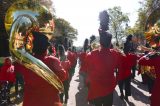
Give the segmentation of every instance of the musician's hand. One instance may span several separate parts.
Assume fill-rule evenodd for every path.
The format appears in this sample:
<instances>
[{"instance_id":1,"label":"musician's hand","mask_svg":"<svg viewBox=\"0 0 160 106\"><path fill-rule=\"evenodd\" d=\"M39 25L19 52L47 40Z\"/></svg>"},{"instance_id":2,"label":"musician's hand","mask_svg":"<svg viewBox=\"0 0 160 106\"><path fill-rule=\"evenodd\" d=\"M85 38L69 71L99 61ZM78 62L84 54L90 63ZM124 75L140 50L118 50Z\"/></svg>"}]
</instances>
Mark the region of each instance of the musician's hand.
<instances>
[{"instance_id":1,"label":"musician's hand","mask_svg":"<svg viewBox=\"0 0 160 106\"><path fill-rule=\"evenodd\" d=\"M153 50L153 49L145 47L146 46L141 45L137 47L138 50L143 51L147 51L152 52Z\"/></svg>"}]
</instances>

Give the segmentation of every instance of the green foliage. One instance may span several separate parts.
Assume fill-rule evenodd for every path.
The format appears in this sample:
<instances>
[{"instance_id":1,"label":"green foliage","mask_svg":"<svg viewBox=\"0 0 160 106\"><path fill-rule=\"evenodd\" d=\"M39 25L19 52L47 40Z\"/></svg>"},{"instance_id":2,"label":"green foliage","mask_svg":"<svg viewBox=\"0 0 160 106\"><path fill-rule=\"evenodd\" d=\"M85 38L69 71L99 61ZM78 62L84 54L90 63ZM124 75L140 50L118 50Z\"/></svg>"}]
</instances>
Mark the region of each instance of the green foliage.
<instances>
[{"instance_id":1,"label":"green foliage","mask_svg":"<svg viewBox=\"0 0 160 106\"><path fill-rule=\"evenodd\" d=\"M134 32L134 34L140 36L142 38L143 38L145 30L145 27L148 16L152 10L153 9L153 5L155 0L144 0L141 2L139 2L141 6L141 8L139 8L138 13L138 18L133 28Z\"/></svg>"},{"instance_id":2,"label":"green foliage","mask_svg":"<svg viewBox=\"0 0 160 106\"><path fill-rule=\"evenodd\" d=\"M71 26L69 22L61 18L55 18L55 28L54 35L56 36L56 40L57 44L64 44L65 40L65 38L68 38L68 42L69 41L71 45L70 46L74 45L73 44L73 39L77 39L77 35L78 33L76 29Z\"/></svg>"},{"instance_id":3,"label":"green foliage","mask_svg":"<svg viewBox=\"0 0 160 106\"><path fill-rule=\"evenodd\" d=\"M117 6L119 7L114 6L116 7L110 8L108 10L110 17L110 28L112 33L116 39L116 43L119 44L119 42L125 35L126 25L129 25L127 24L129 21L128 14L127 13L123 13L121 10L121 7Z\"/></svg>"},{"instance_id":4,"label":"green foliage","mask_svg":"<svg viewBox=\"0 0 160 106\"><path fill-rule=\"evenodd\" d=\"M77 30L72 27L69 22L61 18L56 18L55 21L55 36L62 36L67 37L71 39L76 39L76 35L78 34Z\"/></svg>"}]
</instances>

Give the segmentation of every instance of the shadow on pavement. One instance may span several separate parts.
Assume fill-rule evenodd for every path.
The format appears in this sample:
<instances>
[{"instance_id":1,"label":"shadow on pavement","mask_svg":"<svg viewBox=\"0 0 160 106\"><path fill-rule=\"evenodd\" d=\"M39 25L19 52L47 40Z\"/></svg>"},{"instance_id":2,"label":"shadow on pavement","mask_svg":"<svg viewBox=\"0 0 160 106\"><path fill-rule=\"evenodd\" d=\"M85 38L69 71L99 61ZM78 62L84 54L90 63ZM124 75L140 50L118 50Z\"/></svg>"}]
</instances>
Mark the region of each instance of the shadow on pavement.
<instances>
[{"instance_id":1,"label":"shadow on pavement","mask_svg":"<svg viewBox=\"0 0 160 106\"><path fill-rule=\"evenodd\" d=\"M87 102L87 88L86 87L82 87L80 88L79 86L79 92L77 92L76 96L75 94L76 102L76 106L89 106Z\"/></svg>"},{"instance_id":2,"label":"shadow on pavement","mask_svg":"<svg viewBox=\"0 0 160 106\"><path fill-rule=\"evenodd\" d=\"M146 84L143 84L139 81L135 79L131 81L133 82L132 83L136 84L138 88L139 88L143 90L148 92L148 89Z\"/></svg>"},{"instance_id":3,"label":"shadow on pavement","mask_svg":"<svg viewBox=\"0 0 160 106\"><path fill-rule=\"evenodd\" d=\"M135 100L140 101L146 104L150 104L150 102L149 97L145 95L140 91L138 89L131 85L132 96Z\"/></svg>"},{"instance_id":4,"label":"shadow on pavement","mask_svg":"<svg viewBox=\"0 0 160 106\"><path fill-rule=\"evenodd\" d=\"M137 106L135 104L129 101L125 101L127 102L129 106Z\"/></svg>"},{"instance_id":5,"label":"shadow on pavement","mask_svg":"<svg viewBox=\"0 0 160 106\"><path fill-rule=\"evenodd\" d=\"M128 101L128 102L123 99L124 100L120 99L120 98L117 92L118 91L114 91L113 100L113 106L126 106L130 105L128 106L135 106L134 103ZM128 105L127 105L127 104L128 104Z\"/></svg>"},{"instance_id":6,"label":"shadow on pavement","mask_svg":"<svg viewBox=\"0 0 160 106\"><path fill-rule=\"evenodd\" d=\"M73 81L80 82L80 81L81 80L77 79Z\"/></svg>"},{"instance_id":7,"label":"shadow on pavement","mask_svg":"<svg viewBox=\"0 0 160 106\"><path fill-rule=\"evenodd\" d=\"M76 100L76 106L89 106L87 100L87 91L88 93L87 88L84 84L84 78L80 75L79 74L79 79L74 80L80 83L78 85L78 90L79 90L75 96Z\"/></svg>"}]
</instances>

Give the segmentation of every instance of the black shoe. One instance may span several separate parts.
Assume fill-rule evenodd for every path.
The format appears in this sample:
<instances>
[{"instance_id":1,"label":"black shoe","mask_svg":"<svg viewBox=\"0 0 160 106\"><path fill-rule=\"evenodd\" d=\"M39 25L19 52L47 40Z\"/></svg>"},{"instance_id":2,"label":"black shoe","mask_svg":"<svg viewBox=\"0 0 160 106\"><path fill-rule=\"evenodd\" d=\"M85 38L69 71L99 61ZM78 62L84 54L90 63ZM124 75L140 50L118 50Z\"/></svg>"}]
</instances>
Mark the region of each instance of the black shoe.
<instances>
[{"instance_id":1,"label":"black shoe","mask_svg":"<svg viewBox=\"0 0 160 106\"><path fill-rule=\"evenodd\" d=\"M124 98L128 103L129 99L128 101L128 96L125 96Z\"/></svg>"},{"instance_id":2,"label":"black shoe","mask_svg":"<svg viewBox=\"0 0 160 106\"><path fill-rule=\"evenodd\" d=\"M151 100L151 96L149 96L149 100Z\"/></svg>"},{"instance_id":3,"label":"black shoe","mask_svg":"<svg viewBox=\"0 0 160 106\"><path fill-rule=\"evenodd\" d=\"M124 99L124 95L122 94L121 93L120 99Z\"/></svg>"},{"instance_id":4,"label":"black shoe","mask_svg":"<svg viewBox=\"0 0 160 106\"><path fill-rule=\"evenodd\" d=\"M9 100L8 103L9 104L11 105L14 104L13 102Z\"/></svg>"},{"instance_id":5,"label":"black shoe","mask_svg":"<svg viewBox=\"0 0 160 106\"><path fill-rule=\"evenodd\" d=\"M147 83L145 82L141 82L141 84L145 85Z\"/></svg>"},{"instance_id":6,"label":"black shoe","mask_svg":"<svg viewBox=\"0 0 160 106\"><path fill-rule=\"evenodd\" d=\"M134 79L136 77L134 75L130 78Z\"/></svg>"},{"instance_id":7,"label":"black shoe","mask_svg":"<svg viewBox=\"0 0 160 106\"><path fill-rule=\"evenodd\" d=\"M63 103L67 104L68 100L69 99L65 99L65 102Z\"/></svg>"}]
</instances>

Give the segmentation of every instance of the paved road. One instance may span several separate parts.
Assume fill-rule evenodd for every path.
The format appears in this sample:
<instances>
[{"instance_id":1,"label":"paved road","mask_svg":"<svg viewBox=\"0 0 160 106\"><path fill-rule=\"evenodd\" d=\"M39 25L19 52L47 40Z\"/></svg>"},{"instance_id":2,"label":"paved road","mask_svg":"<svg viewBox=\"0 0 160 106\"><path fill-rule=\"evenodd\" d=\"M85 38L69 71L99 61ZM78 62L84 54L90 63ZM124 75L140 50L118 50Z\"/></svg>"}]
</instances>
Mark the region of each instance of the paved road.
<instances>
[{"instance_id":1,"label":"paved road","mask_svg":"<svg viewBox=\"0 0 160 106\"><path fill-rule=\"evenodd\" d=\"M116 88L114 94L114 101L113 106L150 106L150 102L149 98L150 94L148 93L147 86L142 84L141 83L142 79L141 81L141 76L139 75L138 77L138 74L134 80L132 80L131 86L132 96L129 97L129 102L124 101L126 100L121 100L119 97L120 94L119 89L116 85ZM77 65L75 73L70 84L69 94L69 98L67 106L90 106L92 105L88 105L87 102L86 98L87 96L87 89L83 87L83 83L81 82L83 82L82 77L78 74L79 68L79 66Z\"/></svg>"}]
</instances>

